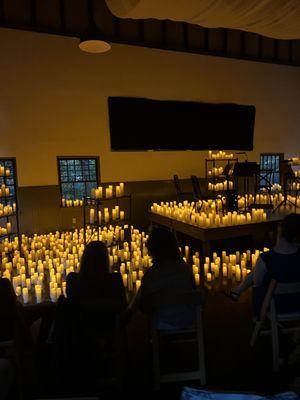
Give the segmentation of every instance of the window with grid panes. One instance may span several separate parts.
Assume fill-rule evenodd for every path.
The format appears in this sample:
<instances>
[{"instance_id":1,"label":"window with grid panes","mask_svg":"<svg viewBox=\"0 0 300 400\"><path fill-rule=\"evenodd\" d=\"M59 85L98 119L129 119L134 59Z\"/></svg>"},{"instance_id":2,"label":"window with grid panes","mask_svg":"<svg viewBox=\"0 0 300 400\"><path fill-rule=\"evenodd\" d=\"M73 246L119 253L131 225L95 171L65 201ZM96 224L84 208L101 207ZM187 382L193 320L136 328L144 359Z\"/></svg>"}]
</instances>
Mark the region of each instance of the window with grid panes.
<instances>
[{"instance_id":1,"label":"window with grid panes","mask_svg":"<svg viewBox=\"0 0 300 400\"><path fill-rule=\"evenodd\" d=\"M272 171L270 175L269 174L269 179L272 184L280 184L280 164L284 157L284 153L261 153L260 158L260 166L261 174L263 174L265 170L266 171ZM266 181L262 179L260 183L261 188L262 187L267 186L267 182Z\"/></svg>"},{"instance_id":2,"label":"window with grid panes","mask_svg":"<svg viewBox=\"0 0 300 400\"><path fill-rule=\"evenodd\" d=\"M61 194L61 196L67 200L80 200L91 195L91 190L99 186L98 178L99 174L98 169L99 160L98 157L58 157L58 171Z\"/></svg>"}]
</instances>

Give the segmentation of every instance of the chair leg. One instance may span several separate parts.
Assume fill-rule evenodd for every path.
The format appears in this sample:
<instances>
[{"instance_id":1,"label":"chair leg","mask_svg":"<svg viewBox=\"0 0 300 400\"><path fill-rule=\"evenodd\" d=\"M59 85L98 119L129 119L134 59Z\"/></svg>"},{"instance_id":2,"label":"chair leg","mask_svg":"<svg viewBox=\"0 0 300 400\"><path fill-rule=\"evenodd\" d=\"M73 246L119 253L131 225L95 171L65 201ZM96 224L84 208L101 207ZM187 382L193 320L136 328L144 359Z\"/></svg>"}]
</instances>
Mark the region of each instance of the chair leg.
<instances>
[{"instance_id":1,"label":"chair leg","mask_svg":"<svg viewBox=\"0 0 300 400\"><path fill-rule=\"evenodd\" d=\"M197 332L198 356L199 363L200 381L200 385L206 385L206 374L205 361L204 340L203 333L202 314L202 310L198 310L197 312L197 316L198 322L197 320L198 326Z\"/></svg>"},{"instance_id":2,"label":"chair leg","mask_svg":"<svg viewBox=\"0 0 300 400\"><path fill-rule=\"evenodd\" d=\"M272 350L273 364L273 368L274 372L278 372L279 368L279 345L278 328L277 324L275 306L274 301L272 298L271 307L271 324L272 344Z\"/></svg>"},{"instance_id":3,"label":"chair leg","mask_svg":"<svg viewBox=\"0 0 300 400\"><path fill-rule=\"evenodd\" d=\"M257 321L255 325L254 330L251 337L250 344L251 347L254 347L255 344L261 328L261 321Z\"/></svg>"},{"instance_id":4,"label":"chair leg","mask_svg":"<svg viewBox=\"0 0 300 400\"><path fill-rule=\"evenodd\" d=\"M154 390L159 390L160 388L160 374L159 355L159 337L158 333L156 329L153 329L152 334L152 344L153 364L153 370L154 386Z\"/></svg>"}]
</instances>

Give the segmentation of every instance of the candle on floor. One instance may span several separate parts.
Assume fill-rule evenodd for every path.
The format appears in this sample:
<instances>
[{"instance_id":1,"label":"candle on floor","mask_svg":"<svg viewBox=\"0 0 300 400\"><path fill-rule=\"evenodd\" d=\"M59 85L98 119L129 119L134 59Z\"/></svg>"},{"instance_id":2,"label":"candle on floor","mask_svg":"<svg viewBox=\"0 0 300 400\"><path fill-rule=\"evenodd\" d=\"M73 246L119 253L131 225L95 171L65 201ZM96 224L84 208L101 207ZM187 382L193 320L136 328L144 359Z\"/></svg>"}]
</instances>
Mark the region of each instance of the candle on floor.
<instances>
[{"instance_id":1,"label":"candle on floor","mask_svg":"<svg viewBox=\"0 0 300 400\"><path fill-rule=\"evenodd\" d=\"M29 296L27 287L25 287L22 289L23 299L24 304L27 304L29 300Z\"/></svg>"}]
</instances>

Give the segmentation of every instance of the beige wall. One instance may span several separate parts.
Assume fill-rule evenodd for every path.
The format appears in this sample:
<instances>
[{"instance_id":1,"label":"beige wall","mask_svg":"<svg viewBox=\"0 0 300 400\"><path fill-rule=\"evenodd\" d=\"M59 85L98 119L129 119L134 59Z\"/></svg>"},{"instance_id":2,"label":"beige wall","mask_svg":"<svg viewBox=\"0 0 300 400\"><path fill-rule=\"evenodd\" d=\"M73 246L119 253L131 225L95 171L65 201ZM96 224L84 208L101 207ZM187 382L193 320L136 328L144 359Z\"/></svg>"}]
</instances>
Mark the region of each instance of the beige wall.
<instances>
[{"instance_id":1,"label":"beige wall","mask_svg":"<svg viewBox=\"0 0 300 400\"><path fill-rule=\"evenodd\" d=\"M255 152L248 157L254 159L263 151L283 151L290 155L300 154L300 72L299 68L172 52L121 45L113 45L111 52L101 55L85 54L77 49L77 39L0 29L0 156L17 156L19 186L52 185L57 184L56 155L100 155L102 181L123 181L170 179L175 172L182 177L188 177L192 174L203 175L205 152L158 152L114 153L110 151L107 105L107 97L117 95L168 99L197 100L216 102L235 102L243 104L254 104L257 108L255 135Z\"/></svg>"}]
</instances>

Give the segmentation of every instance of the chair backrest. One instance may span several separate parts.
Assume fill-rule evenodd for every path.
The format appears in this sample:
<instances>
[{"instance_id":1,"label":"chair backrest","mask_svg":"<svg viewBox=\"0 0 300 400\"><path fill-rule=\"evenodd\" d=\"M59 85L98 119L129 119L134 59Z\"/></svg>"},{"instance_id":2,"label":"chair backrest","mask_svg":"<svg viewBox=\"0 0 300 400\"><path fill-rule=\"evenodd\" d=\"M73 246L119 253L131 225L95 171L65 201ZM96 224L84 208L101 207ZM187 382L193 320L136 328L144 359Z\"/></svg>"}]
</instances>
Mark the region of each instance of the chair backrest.
<instances>
[{"instance_id":1,"label":"chair backrest","mask_svg":"<svg viewBox=\"0 0 300 400\"><path fill-rule=\"evenodd\" d=\"M202 196L201 190L199 182L198 177L194 175L192 175L191 178L192 185L195 197L197 198L201 198Z\"/></svg>"},{"instance_id":2,"label":"chair backrest","mask_svg":"<svg viewBox=\"0 0 300 400\"><path fill-rule=\"evenodd\" d=\"M300 282L296 282L292 283L277 283L276 287L273 294L276 295L298 294L300 294Z\"/></svg>"},{"instance_id":3,"label":"chair backrest","mask_svg":"<svg viewBox=\"0 0 300 400\"><path fill-rule=\"evenodd\" d=\"M270 308L272 301L274 302L274 296L288 295L292 295L299 294L300 296L300 282L290 283L279 283L275 280L273 279L270 283L266 294L263 302L260 314L260 321L263 321L266 315Z\"/></svg>"},{"instance_id":4,"label":"chair backrest","mask_svg":"<svg viewBox=\"0 0 300 400\"><path fill-rule=\"evenodd\" d=\"M171 307L182 306L194 306L199 307L203 305L203 301L201 295L198 291L194 290L194 291L185 292L170 294L159 294L151 296L151 300L150 301L151 307L154 311L158 309Z\"/></svg>"},{"instance_id":5,"label":"chair backrest","mask_svg":"<svg viewBox=\"0 0 300 400\"><path fill-rule=\"evenodd\" d=\"M178 197L181 193L181 191L180 182L177 174L174 174L173 177L175 187Z\"/></svg>"}]
</instances>

